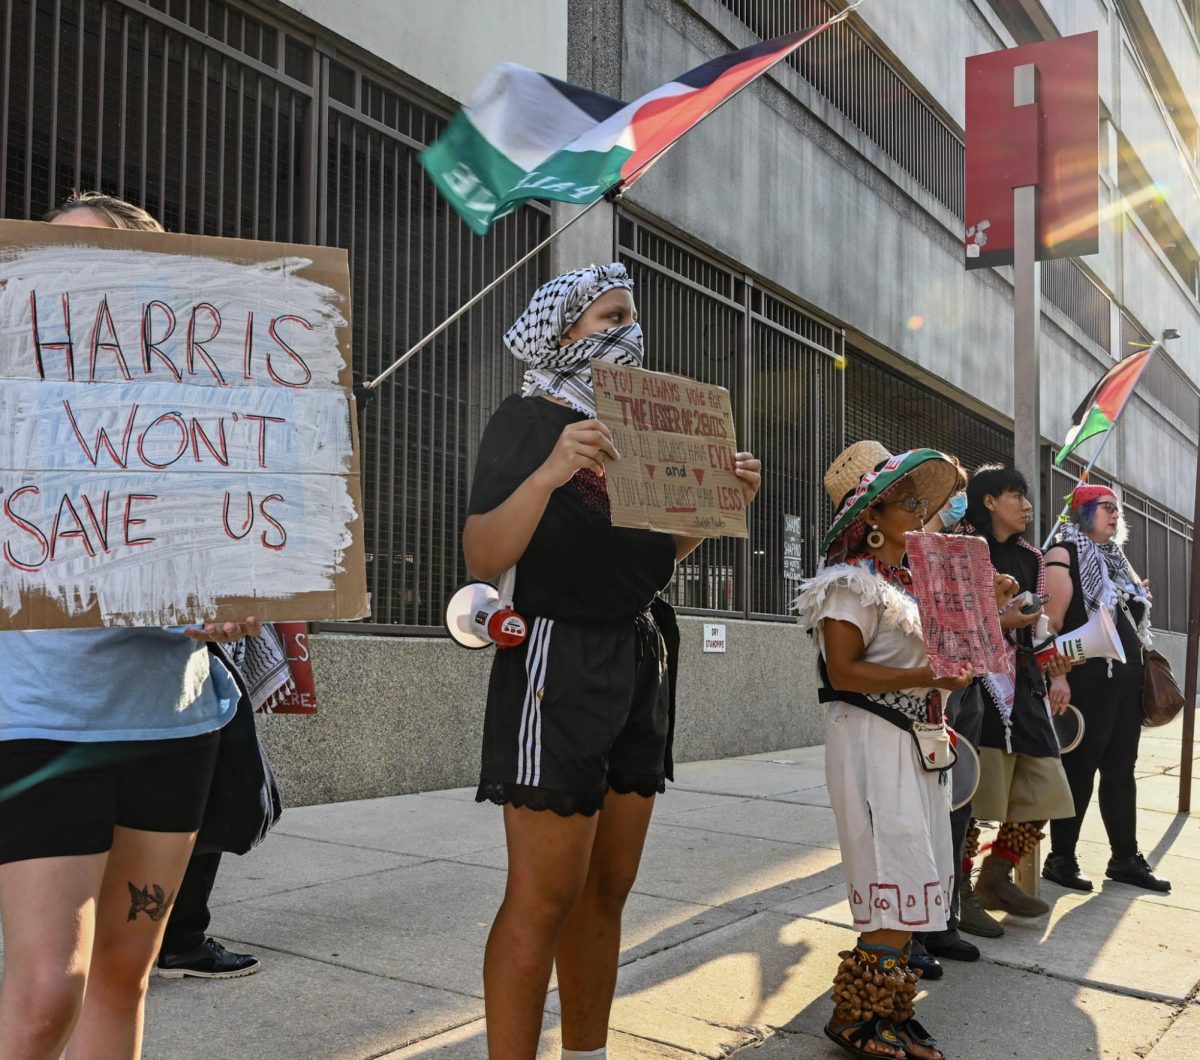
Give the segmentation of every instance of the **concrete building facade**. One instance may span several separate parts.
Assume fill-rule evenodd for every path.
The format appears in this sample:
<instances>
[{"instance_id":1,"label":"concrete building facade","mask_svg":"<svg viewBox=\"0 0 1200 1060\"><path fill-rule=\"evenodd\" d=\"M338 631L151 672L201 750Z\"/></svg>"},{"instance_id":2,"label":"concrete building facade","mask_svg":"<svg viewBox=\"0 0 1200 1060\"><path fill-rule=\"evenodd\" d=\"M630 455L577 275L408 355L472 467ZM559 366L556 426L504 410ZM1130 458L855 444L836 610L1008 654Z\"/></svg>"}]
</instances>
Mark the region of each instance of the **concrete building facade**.
<instances>
[{"instance_id":1,"label":"concrete building facade","mask_svg":"<svg viewBox=\"0 0 1200 1060\"><path fill-rule=\"evenodd\" d=\"M439 634L441 605L465 574L457 545L478 436L491 410L519 379L498 338L538 279L592 260L624 259L637 279L650 365L731 386L742 438L764 457L768 475L749 542L707 544L671 586L685 616L676 758L689 760L811 744L822 739L812 649L786 612L795 584L784 575L783 548L797 546L809 571L828 513L818 476L841 443L872 435L895 449L926 443L957 453L967 466L1012 456L1012 270L964 271L962 245L963 61L972 54L1083 31L1100 31L1101 253L1043 266L1042 368L1043 508L1056 507L1070 480L1048 466L1078 401L1130 343L1174 326L1184 335L1146 378L1096 476L1122 486L1134 529L1130 556L1153 581L1163 645L1180 664L1200 399L1192 381L1200 376L1200 137L1196 113L1200 58L1193 7L1181 0L867 0L848 21L805 47L682 141L614 206L602 205L400 375L363 421L369 565L377 615L363 627L319 627L311 637L320 706L316 717L264 717L261 727L291 802L329 801L465 784L474 776L489 652L466 653ZM823 0L392 0L63 1L79 27L34 0L3 0L7 52L24 39L49 49L56 38L110 56L99 77L111 77L122 32L164 69L160 82L122 73L133 118L141 85L163 90L164 106L182 90L180 143L202 152L205 131L219 139L238 115L257 124L239 142L273 160L226 171L238 140L200 166L208 179L110 158L111 144L134 134L105 124L71 165L69 132L87 101L45 115L57 131L42 143L31 69L13 67L2 85L8 131L0 215L34 216L74 181L141 198L181 230L347 245L352 258L358 366L375 371L569 215L560 207L529 206L477 241L440 204L413 157L496 62L515 61L628 100L723 52L824 19L845 4ZM705 624L726 626L726 653L701 652Z\"/></svg>"}]
</instances>

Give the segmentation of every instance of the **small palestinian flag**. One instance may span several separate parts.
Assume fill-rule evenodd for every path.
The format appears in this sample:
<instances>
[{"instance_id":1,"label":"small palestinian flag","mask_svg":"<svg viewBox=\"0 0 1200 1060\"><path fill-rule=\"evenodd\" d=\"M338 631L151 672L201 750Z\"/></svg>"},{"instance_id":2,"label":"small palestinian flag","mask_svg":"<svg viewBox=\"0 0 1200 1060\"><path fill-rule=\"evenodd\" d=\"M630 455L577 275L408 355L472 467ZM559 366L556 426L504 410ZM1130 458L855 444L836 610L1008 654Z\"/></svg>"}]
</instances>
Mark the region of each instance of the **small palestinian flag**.
<instances>
[{"instance_id":1,"label":"small palestinian flag","mask_svg":"<svg viewBox=\"0 0 1200 1060\"><path fill-rule=\"evenodd\" d=\"M829 22L717 57L629 104L508 62L493 70L467 106L453 118L442 137L419 155L420 162L447 200L475 233L485 234L492 222L531 199L551 199L580 204L593 203L619 182L628 187L669 146L742 88L853 9L849 7Z\"/></svg>"},{"instance_id":2,"label":"small palestinian flag","mask_svg":"<svg viewBox=\"0 0 1200 1060\"><path fill-rule=\"evenodd\" d=\"M1152 346L1122 360L1112 367L1094 387L1073 414L1074 425L1068 433L1064 446L1055 457L1055 465L1061 465L1068 455L1087 439L1108 431L1115 423L1137 384L1154 351Z\"/></svg>"}]
</instances>

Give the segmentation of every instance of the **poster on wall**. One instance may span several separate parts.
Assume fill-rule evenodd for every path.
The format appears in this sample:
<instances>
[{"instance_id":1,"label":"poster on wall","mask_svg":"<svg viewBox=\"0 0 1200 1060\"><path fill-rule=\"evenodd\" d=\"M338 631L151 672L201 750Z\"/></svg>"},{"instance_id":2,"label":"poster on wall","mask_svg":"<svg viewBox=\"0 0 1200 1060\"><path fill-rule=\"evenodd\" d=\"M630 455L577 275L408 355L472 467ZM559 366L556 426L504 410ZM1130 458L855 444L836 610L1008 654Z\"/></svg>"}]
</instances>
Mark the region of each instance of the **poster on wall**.
<instances>
[{"instance_id":1,"label":"poster on wall","mask_svg":"<svg viewBox=\"0 0 1200 1060\"><path fill-rule=\"evenodd\" d=\"M783 514L783 577L786 582L797 583L803 580L803 524L800 516Z\"/></svg>"},{"instance_id":2,"label":"poster on wall","mask_svg":"<svg viewBox=\"0 0 1200 1060\"><path fill-rule=\"evenodd\" d=\"M348 262L342 249L5 221L0 236L0 629L173 624L215 620L358 619L368 614L363 545L358 447L351 386Z\"/></svg>"},{"instance_id":3,"label":"poster on wall","mask_svg":"<svg viewBox=\"0 0 1200 1060\"><path fill-rule=\"evenodd\" d=\"M740 481L735 474L736 436L728 390L682 377L593 360L591 366L598 418L609 428L621 458L605 465L613 525L699 537L748 537L745 504Z\"/></svg>"}]
</instances>

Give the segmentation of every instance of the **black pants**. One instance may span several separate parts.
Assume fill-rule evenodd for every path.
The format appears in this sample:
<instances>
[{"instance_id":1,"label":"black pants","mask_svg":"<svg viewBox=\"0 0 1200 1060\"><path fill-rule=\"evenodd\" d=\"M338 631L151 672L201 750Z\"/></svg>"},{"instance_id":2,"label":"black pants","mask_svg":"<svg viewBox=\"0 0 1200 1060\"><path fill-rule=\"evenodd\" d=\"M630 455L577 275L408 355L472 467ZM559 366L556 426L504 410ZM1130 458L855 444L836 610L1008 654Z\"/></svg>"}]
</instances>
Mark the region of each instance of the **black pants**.
<instances>
[{"instance_id":1,"label":"black pants","mask_svg":"<svg viewBox=\"0 0 1200 1060\"><path fill-rule=\"evenodd\" d=\"M955 880L947 916L947 926L944 932L932 932L914 933L914 937L922 941L957 932L960 908L960 894L963 880L962 865L964 855L965 841L971 818L971 803L967 804L959 809L950 811L951 836L953 849ZM947 722L961 736L977 748L979 744L985 706L983 698L977 689L969 688L963 692L952 694L947 704L946 711Z\"/></svg>"},{"instance_id":2,"label":"black pants","mask_svg":"<svg viewBox=\"0 0 1200 1060\"><path fill-rule=\"evenodd\" d=\"M204 942L210 920L208 904L221 858L219 853L194 853L190 859L167 924L161 949L163 953L175 955L189 952Z\"/></svg>"},{"instance_id":3,"label":"black pants","mask_svg":"<svg viewBox=\"0 0 1200 1060\"><path fill-rule=\"evenodd\" d=\"M1070 786L1076 811L1073 818L1052 821L1050 825L1052 850L1055 854L1074 855L1082 824L1093 793L1096 772L1100 773L1099 806L1114 859L1137 853L1136 824L1136 783L1134 773L1141 731L1141 681L1077 677L1070 677L1073 699L1085 718L1085 732L1080 746L1061 758Z\"/></svg>"}]
</instances>

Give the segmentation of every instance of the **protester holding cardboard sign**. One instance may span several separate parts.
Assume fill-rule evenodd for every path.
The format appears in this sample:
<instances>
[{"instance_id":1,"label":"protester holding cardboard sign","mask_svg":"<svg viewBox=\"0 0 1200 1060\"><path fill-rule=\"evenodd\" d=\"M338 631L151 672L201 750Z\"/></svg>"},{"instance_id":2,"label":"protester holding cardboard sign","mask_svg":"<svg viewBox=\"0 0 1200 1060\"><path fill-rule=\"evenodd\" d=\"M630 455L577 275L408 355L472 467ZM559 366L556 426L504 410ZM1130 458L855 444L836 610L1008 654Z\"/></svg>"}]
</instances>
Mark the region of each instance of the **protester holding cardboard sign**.
<instances>
[{"instance_id":1,"label":"protester holding cardboard sign","mask_svg":"<svg viewBox=\"0 0 1200 1060\"><path fill-rule=\"evenodd\" d=\"M972 803L975 819L1001 822L995 841L983 861L972 893L984 909L999 909L1016 916L1031 917L1044 914L1050 907L1041 899L1025 893L1010 879L1014 866L1035 848L1047 820L1073 816L1073 804L1048 706L1064 712L1070 695L1060 664L1048 684L1031 651L1033 628L1042 612L1040 606L1022 609L1014 604L999 617L1008 642L1007 665L980 678L980 686L987 704L980 733L980 782ZM1021 591L1046 595L1045 570L1041 552L1022 538L1032 512L1024 476L1015 468L989 464L974 471L968 486L967 523L987 541L993 568L1016 579Z\"/></svg>"},{"instance_id":2,"label":"protester holding cardboard sign","mask_svg":"<svg viewBox=\"0 0 1200 1060\"><path fill-rule=\"evenodd\" d=\"M5 945L4 977L0 985L0 1055L25 1060L58 1058L69 1045L71 1056L140 1057L146 982L205 808L221 728L232 718L239 693L229 672L211 657L206 644L228 642L260 631L255 618L196 627L15 631L0 632L0 909ZM147 213L119 199L92 196L76 199L51 215L51 223L162 231Z\"/></svg>"},{"instance_id":3,"label":"protester holding cardboard sign","mask_svg":"<svg viewBox=\"0 0 1200 1060\"><path fill-rule=\"evenodd\" d=\"M829 1038L853 1056L942 1058L937 1042L913 1016L919 972L909 967L911 932L944 930L954 881L948 773L955 760L943 719L943 693L966 687L973 677L969 666L956 675L935 678L927 656L911 575L905 564L906 534L917 530L944 505L959 483L958 469L944 454L928 448L893 455L876 441L861 441L847 448L827 470L824 483L837 514L823 544L825 561L816 575L804 583L795 604L802 625L817 638L823 686L818 699L829 704L826 747L826 780L837 824L849 902L860 939L842 958L834 983L835 1012L824 1030Z\"/></svg>"},{"instance_id":4,"label":"protester holding cardboard sign","mask_svg":"<svg viewBox=\"0 0 1200 1060\"><path fill-rule=\"evenodd\" d=\"M613 525L605 466L620 457L609 427L596 418L590 362L639 367L644 353L629 278L620 263L570 272L543 285L504 339L509 350L528 365L522 394L506 398L489 422L481 442L463 541L468 568L475 577L493 578L516 566L514 604L531 628L523 644L496 652L488 695L478 800L503 804L509 861L505 898L493 925L483 962L489 1054L513 1059L535 1056L550 970L556 965L561 1002L564 1055L604 1056L616 977L623 905L635 879L655 798L672 774L673 693L678 633L672 610L658 594L672 578L677 560L696 548L699 539ZM744 504L752 501L759 487L759 462L747 453L737 453L735 469Z\"/></svg>"}]
</instances>

